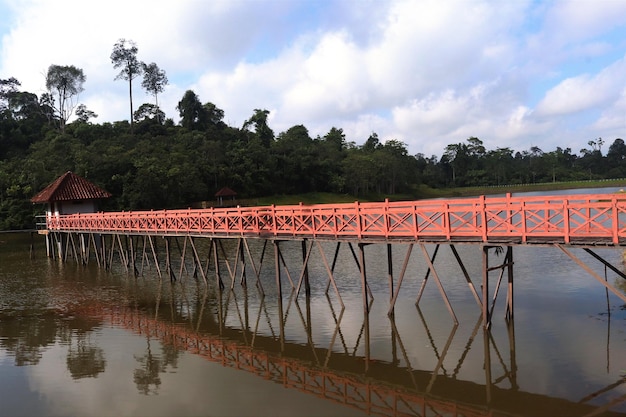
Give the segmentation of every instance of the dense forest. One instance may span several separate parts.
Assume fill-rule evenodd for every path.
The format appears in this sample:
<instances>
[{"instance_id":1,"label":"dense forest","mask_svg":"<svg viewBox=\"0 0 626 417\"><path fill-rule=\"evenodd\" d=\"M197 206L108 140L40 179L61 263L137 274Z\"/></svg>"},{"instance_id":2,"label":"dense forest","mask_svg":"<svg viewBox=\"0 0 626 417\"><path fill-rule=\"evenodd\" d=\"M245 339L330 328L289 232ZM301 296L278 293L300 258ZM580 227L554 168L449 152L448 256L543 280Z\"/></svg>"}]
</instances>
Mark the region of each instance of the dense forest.
<instances>
[{"instance_id":1,"label":"dense forest","mask_svg":"<svg viewBox=\"0 0 626 417\"><path fill-rule=\"evenodd\" d=\"M46 77L48 92L40 96L21 90L17 78L0 79L0 230L31 228L40 209L29 202L32 196L68 169L114 194L103 209L126 210L188 207L201 201L213 200L215 192L224 186L232 187L243 200L272 195L326 192L363 196L392 196L419 197L417 190L424 185L433 188L515 184L626 177L626 144L619 138L611 142L603 155L603 139L588 141L589 148L573 152L569 147L546 151L535 146L521 152L509 148L485 149L482 139L471 137L447 146L440 157L409 154L406 144L396 140L380 141L374 132L360 145L347 141L341 127L333 127L323 136L311 137L305 125L296 125L277 135L268 124L269 111L257 108L240 128L224 124L224 111L211 102L203 102L192 90L187 91L178 104L180 122L176 123L161 111L156 99L167 79L157 65L134 62L138 65L129 71L128 61L119 61L121 70L118 78L131 82L134 77L143 76L142 86L155 97L155 104L143 103L134 112L131 104L130 120L99 124L89 121L97 116L83 105L74 104L85 78L80 68L51 66ZM121 42L115 45L133 56L132 44Z\"/></svg>"}]
</instances>

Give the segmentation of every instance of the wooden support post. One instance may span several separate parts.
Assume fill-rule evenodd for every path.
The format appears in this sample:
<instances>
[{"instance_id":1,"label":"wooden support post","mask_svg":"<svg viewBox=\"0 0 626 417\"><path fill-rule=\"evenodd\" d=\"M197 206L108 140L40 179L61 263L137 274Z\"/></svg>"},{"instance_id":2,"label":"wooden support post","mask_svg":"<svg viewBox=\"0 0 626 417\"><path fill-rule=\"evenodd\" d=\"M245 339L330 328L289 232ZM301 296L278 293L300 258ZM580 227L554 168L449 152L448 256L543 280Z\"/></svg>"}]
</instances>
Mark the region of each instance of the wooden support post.
<instances>
[{"instance_id":1,"label":"wooden support post","mask_svg":"<svg viewBox=\"0 0 626 417\"><path fill-rule=\"evenodd\" d=\"M280 257L279 242L276 240L274 240L275 268L275 273L277 292L277 299L279 312L280 340L281 350L281 354L285 349L285 340L284 327L283 312L282 289L280 267Z\"/></svg>"},{"instance_id":2,"label":"wooden support post","mask_svg":"<svg viewBox=\"0 0 626 417\"><path fill-rule=\"evenodd\" d=\"M306 249L306 241L303 241L304 246L303 248L303 266L295 293L297 298L299 294L303 280L305 283L305 288L307 287L308 283L308 269L307 267L309 260L310 255L313 247L313 243ZM307 298L310 296L310 286L308 291L305 290Z\"/></svg>"},{"instance_id":3,"label":"wooden support post","mask_svg":"<svg viewBox=\"0 0 626 417\"><path fill-rule=\"evenodd\" d=\"M307 240L303 239L301 242L301 246L303 263L303 273L305 288L305 294L307 298L310 297L311 293L309 278L308 269L308 254L310 254L310 248L307 252ZM314 246L311 244L311 248Z\"/></svg>"},{"instance_id":4,"label":"wooden support post","mask_svg":"<svg viewBox=\"0 0 626 417\"><path fill-rule=\"evenodd\" d=\"M210 265L211 258L213 255L213 250L214 242L213 238L209 238L209 246L207 250L206 261L205 266L199 265L199 268L203 270L206 277L207 276L208 276ZM194 270L194 275L198 276L197 275L197 274Z\"/></svg>"},{"instance_id":5,"label":"wooden support post","mask_svg":"<svg viewBox=\"0 0 626 417\"><path fill-rule=\"evenodd\" d=\"M214 242L214 239L211 240L215 243L213 243L213 252L215 268L216 278L216 283L219 289L221 295L221 290L223 290L224 286L223 282L221 278L220 269L219 257L218 252L218 247L217 243Z\"/></svg>"},{"instance_id":6,"label":"wooden support post","mask_svg":"<svg viewBox=\"0 0 626 417\"><path fill-rule=\"evenodd\" d=\"M514 263L513 258L513 247L509 245L507 252L508 286L507 296L507 300L506 319L512 321L514 317L514 281L513 276L514 272L513 267Z\"/></svg>"},{"instance_id":7,"label":"wooden support post","mask_svg":"<svg viewBox=\"0 0 626 417\"><path fill-rule=\"evenodd\" d=\"M356 264L359 269L359 272L361 272L361 267L360 262L357 256L353 246L349 241L348 245L352 254L354 260ZM367 289L369 297L373 299L374 298L368 283L366 283L367 285ZM363 245L363 247L367 244L361 243L359 243L359 245Z\"/></svg>"},{"instance_id":8,"label":"wooden support post","mask_svg":"<svg viewBox=\"0 0 626 417\"><path fill-rule=\"evenodd\" d=\"M418 305L422 296L429 276L431 272L431 268L428 268L419 290L417 298L415 304ZM435 247L432 257L429 257L427 253L425 253L425 257L429 263L429 264L433 264L436 258L440 245L441 244L437 244ZM422 249L424 250L424 246L422 243Z\"/></svg>"},{"instance_id":9,"label":"wooden support post","mask_svg":"<svg viewBox=\"0 0 626 417\"><path fill-rule=\"evenodd\" d=\"M428 384L426 388L426 392L430 393L436 378L438 375L439 371L443 365L443 363L449 349L455 334L458 327L458 323L455 323L449 335L445 345L440 356L439 356L437 364L435 368L432 373L431 379Z\"/></svg>"},{"instance_id":10,"label":"wooden support post","mask_svg":"<svg viewBox=\"0 0 626 417\"><path fill-rule=\"evenodd\" d=\"M264 295L264 291L260 277L260 271L262 267L263 262L267 244L267 240L264 240L264 242L261 257L258 269L251 252L249 246L247 239L244 239L243 241L248 257L251 266L255 275L256 279L256 284L260 291L262 295Z\"/></svg>"},{"instance_id":11,"label":"wooden support post","mask_svg":"<svg viewBox=\"0 0 626 417\"><path fill-rule=\"evenodd\" d=\"M487 330L490 326L489 305L487 300L489 296L489 271L488 254L489 246L482 246L482 307L483 327Z\"/></svg>"},{"instance_id":12,"label":"wooden support post","mask_svg":"<svg viewBox=\"0 0 626 417\"><path fill-rule=\"evenodd\" d=\"M51 248L51 243L50 234L48 231L45 235L46 254L47 257L50 258L52 257Z\"/></svg>"},{"instance_id":13,"label":"wooden support post","mask_svg":"<svg viewBox=\"0 0 626 417\"><path fill-rule=\"evenodd\" d=\"M243 243L245 239L246 238L240 238L239 240L238 249L239 253L238 254L241 264L241 269L242 267L241 274L240 285L244 286L242 287L247 287L246 263L245 260L244 251L244 247Z\"/></svg>"},{"instance_id":14,"label":"wooden support post","mask_svg":"<svg viewBox=\"0 0 626 417\"><path fill-rule=\"evenodd\" d=\"M170 237L168 236L164 236L165 241L166 261L166 263L165 268L171 282L175 282L177 279L173 271L173 269L171 263L170 239Z\"/></svg>"},{"instance_id":15,"label":"wooden support post","mask_svg":"<svg viewBox=\"0 0 626 417\"><path fill-rule=\"evenodd\" d=\"M386 246L387 250L388 278L389 291L390 303L391 303L393 299L394 289L393 266L392 260L392 246L389 242Z\"/></svg>"},{"instance_id":16,"label":"wooden support post","mask_svg":"<svg viewBox=\"0 0 626 417\"><path fill-rule=\"evenodd\" d=\"M413 242L408 245L407 251L399 279L398 285L395 291L392 295L388 312L388 316L392 316L394 313L395 304L399 295L400 290L406 271L413 247Z\"/></svg>"},{"instance_id":17,"label":"wooden support post","mask_svg":"<svg viewBox=\"0 0 626 417\"><path fill-rule=\"evenodd\" d=\"M362 290L362 297L364 321L365 341L365 372L369 372L370 352L369 311L367 278L366 269L364 247L363 243L358 243L359 251L359 260Z\"/></svg>"},{"instance_id":18,"label":"wooden support post","mask_svg":"<svg viewBox=\"0 0 626 417\"><path fill-rule=\"evenodd\" d=\"M54 234L56 235L55 236L57 245L57 252L59 260L64 260L65 256L64 257L63 242L63 234L59 232Z\"/></svg>"},{"instance_id":19,"label":"wooden support post","mask_svg":"<svg viewBox=\"0 0 626 417\"><path fill-rule=\"evenodd\" d=\"M183 249L182 247L181 254L181 258L179 272L179 276L182 279L183 270L185 266L185 259L187 243L187 239L192 237L188 236L184 236ZM194 266L196 262L195 258L194 257ZM177 242L178 244L178 239Z\"/></svg>"},{"instance_id":20,"label":"wooden support post","mask_svg":"<svg viewBox=\"0 0 626 417\"><path fill-rule=\"evenodd\" d=\"M510 374L511 390L518 390L519 386L517 382L517 370L515 338L515 330L514 326L513 313L507 323L507 331L509 340L510 358Z\"/></svg>"},{"instance_id":21,"label":"wooden support post","mask_svg":"<svg viewBox=\"0 0 626 417\"><path fill-rule=\"evenodd\" d=\"M79 244L81 255L81 260L83 264L83 265L87 265L89 257L89 241L85 239L85 234L80 232L79 237Z\"/></svg>"},{"instance_id":22,"label":"wooden support post","mask_svg":"<svg viewBox=\"0 0 626 417\"><path fill-rule=\"evenodd\" d=\"M593 277L610 291L618 297L623 301L626 302L626 296L614 287L607 281L600 276L581 260L577 257L571 252L560 244L554 244L559 248L575 262L582 268L588 272Z\"/></svg>"},{"instance_id":23,"label":"wooden support post","mask_svg":"<svg viewBox=\"0 0 626 417\"><path fill-rule=\"evenodd\" d=\"M94 250L94 254L98 266L101 267L100 256L99 250L101 249L101 241L100 243L100 247L96 242L95 236L92 232L89 236L92 246L93 244Z\"/></svg>"},{"instance_id":24,"label":"wooden support post","mask_svg":"<svg viewBox=\"0 0 626 417\"><path fill-rule=\"evenodd\" d=\"M77 248L76 249L76 244L74 240L73 234L71 232L69 233L68 234L68 246L71 241L72 254L77 264L80 263L80 259Z\"/></svg>"},{"instance_id":25,"label":"wooden support post","mask_svg":"<svg viewBox=\"0 0 626 417\"><path fill-rule=\"evenodd\" d=\"M101 256L101 261L104 268L107 269L107 257L106 240L106 236L108 235L102 235L102 239Z\"/></svg>"},{"instance_id":26,"label":"wooden support post","mask_svg":"<svg viewBox=\"0 0 626 417\"><path fill-rule=\"evenodd\" d=\"M120 234L116 235L118 243L118 251L120 259L120 260L123 264L125 268L126 272L128 272L128 265L127 254L123 245L121 241Z\"/></svg>"},{"instance_id":27,"label":"wooden support post","mask_svg":"<svg viewBox=\"0 0 626 417\"><path fill-rule=\"evenodd\" d=\"M153 241L152 237L149 235L147 235L150 244L153 256L154 261L158 274L160 280L162 280L162 275L160 267L156 249L156 241Z\"/></svg>"},{"instance_id":28,"label":"wooden support post","mask_svg":"<svg viewBox=\"0 0 626 417\"><path fill-rule=\"evenodd\" d=\"M108 260L109 269L113 268L112 267L113 257L115 248L115 244L117 235L112 235L111 238L111 248L109 252L109 262Z\"/></svg>"},{"instance_id":29,"label":"wooden support post","mask_svg":"<svg viewBox=\"0 0 626 417\"><path fill-rule=\"evenodd\" d=\"M201 262L194 242L192 237L190 235L189 239L191 248L192 248L193 253L194 257L194 263L200 265L200 269L203 280L206 286L208 283L207 279L204 271L201 265Z\"/></svg>"},{"instance_id":30,"label":"wooden support post","mask_svg":"<svg viewBox=\"0 0 626 417\"><path fill-rule=\"evenodd\" d=\"M142 256L141 266L140 275L143 275L144 263L145 260L147 263L148 257L146 252L147 246L147 244L146 243L149 237L148 235L144 235L143 238L143 244L142 253L141 258Z\"/></svg>"},{"instance_id":31,"label":"wooden support post","mask_svg":"<svg viewBox=\"0 0 626 417\"><path fill-rule=\"evenodd\" d=\"M456 260L459 265L471 291L480 309L482 309L482 302L469 275L454 245L450 245L450 248L454 255Z\"/></svg>"},{"instance_id":32,"label":"wooden support post","mask_svg":"<svg viewBox=\"0 0 626 417\"><path fill-rule=\"evenodd\" d=\"M128 246L130 257L129 255L130 266L132 269L134 277L138 277L138 272L136 266L136 257L135 246L134 242L135 240L132 234L129 238Z\"/></svg>"},{"instance_id":33,"label":"wooden support post","mask_svg":"<svg viewBox=\"0 0 626 417\"><path fill-rule=\"evenodd\" d=\"M420 242L420 246L425 259L427 262L429 269L432 273L441 295L448 310L453 319L455 324L458 324L458 320L456 316L449 300L445 291L432 262L429 256L424 244Z\"/></svg>"},{"instance_id":34,"label":"wooden support post","mask_svg":"<svg viewBox=\"0 0 626 417\"><path fill-rule=\"evenodd\" d=\"M333 276L335 267L338 258L339 250L342 242L338 241L336 247L332 263L331 272L330 276L331 278ZM328 294L331 282L331 279L329 278L326 285L325 294ZM322 251L321 245L320 247L320 251Z\"/></svg>"},{"instance_id":35,"label":"wooden support post","mask_svg":"<svg viewBox=\"0 0 626 417\"><path fill-rule=\"evenodd\" d=\"M483 326L484 357L485 363L484 362L485 375L486 385L485 383L486 395L486 403L488 407L491 403L492 380L491 369L491 360L490 337L490 333L489 329L485 326ZM483 306L487 306L486 298L483 301Z\"/></svg>"},{"instance_id":36,"label":"wooden support post","mask_svg":"<svg viewBox=\"0 0 626 417\"><path fill-rule=\"evenodd\" d=\"M336 293L343 310L345 307L342 298L338 290L336 282L334 278L334 268L335 264L333 263L332 267L329 267L323 248L319 240L318 239L317 243L320 254L329 276L327 287L332 283ZM328 298L328 287L326 291L326 295ZM336 262L336 254L334 260ZM332 304L331 307L332 309Z\"/></svg>"}]
</instances>

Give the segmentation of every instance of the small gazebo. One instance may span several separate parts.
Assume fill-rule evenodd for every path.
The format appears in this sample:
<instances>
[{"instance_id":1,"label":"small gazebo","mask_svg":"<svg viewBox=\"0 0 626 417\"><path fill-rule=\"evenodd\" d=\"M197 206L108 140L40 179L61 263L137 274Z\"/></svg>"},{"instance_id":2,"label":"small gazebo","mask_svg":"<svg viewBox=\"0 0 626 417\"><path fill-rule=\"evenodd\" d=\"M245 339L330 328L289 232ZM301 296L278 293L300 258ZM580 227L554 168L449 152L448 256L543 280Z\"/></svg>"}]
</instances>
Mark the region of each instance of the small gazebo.
<instances>
[{"instance_id":1,"label":"small gazebo","mask_svg":"<svg viewBox=\"0 0 626 417\"><path fill-rule=\"evenodd\" d=\"M217 200L218 206L222 206L224 205L224 201L230 201L230 205L234 205L234 204L236 200L237 193L229 187L225 186L226 187L223 187L215 193L215 196Z\"/></svg>"},{"instance_id":2,"label":"small gazebo","mask_svg":"<svg viewBox=\"0 0 626 417\"><path fill-rule=\"evenodd\" d=\"M98 202L103 199L109 198L113 195L87 180L69 171L68 171L31 198L31 203L36 203L47 204L46 216L80 213L92 213L97 211L98 207Z\"/></svg>"},{"instance_id":3,"label":"small gazebo","mask_svg":"<svg viewBox=\"0 0 626 417\"><path fill-rule=\"evenodd\" d=\"M31 198L32 203L46 204L46 218L49 219L60 215L80 213L93 213L97 211L99 201L103 199L109 198L113 195L87 180L69 171L68 171ZM47 228L44 230L39 230L39 234L45 234L47 255L53 258L54 251L53 244L53 240L56 240L59 259L63 258L64 250L64 236L57 236L52 239ZM80 242L80 246L83 253L86 249L85 237L81 235ZM99 235L96 241L96 245L100 245Z\"/></svg>"}]
</instances>

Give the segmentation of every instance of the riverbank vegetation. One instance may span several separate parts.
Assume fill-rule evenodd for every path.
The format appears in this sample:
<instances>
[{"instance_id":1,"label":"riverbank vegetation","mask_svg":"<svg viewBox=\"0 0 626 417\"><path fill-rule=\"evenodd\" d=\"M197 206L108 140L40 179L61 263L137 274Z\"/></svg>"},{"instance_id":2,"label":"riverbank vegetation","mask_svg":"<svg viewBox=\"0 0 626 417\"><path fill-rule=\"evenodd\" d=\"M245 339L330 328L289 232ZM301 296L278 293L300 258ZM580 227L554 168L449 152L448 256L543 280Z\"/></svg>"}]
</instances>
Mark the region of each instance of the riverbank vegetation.
<instances>
[{"instance_id":1,"label":"riverbank vegetation","mask_svg":"<svg viewBox=\"0 0 626 417\"><path fill-rule=\"evenodd\" d=\"M71 171L90 180L115 195L102 208L108 210L179 208L214 204L216 191L226 186L237 192L237 201L264 204L316 203L342 201L444 197L511 192L540 187L547 189L595 186L594 181L626 177L626 144L619 137L608 144L603 154L604 139L591 140L587 149L575 150L565 147L547 151L536 147L518 151L505 147L487 150L480 138L471 137L449 145L438 155L410 154L406 144L397 140L380 141L375 133L357 143L348 141L341 127L332 127L324 136L311 137L305 125L297 125L276 134L268 123L269 110L256 109L240 128L224 124L225 113L214 103L203 101L191 90L185 93L178 105L180 122L176 123L155 104L143 103L133 113L132 121L91 123L96 114L82 105L76 106L70 120L68 105L75 95L59 96L59 91L69 91L58 81L70 82L63 75L74 75L74 91L81 91L86 76L76 67L50 67L50 92L39 95L20 90L20 82L14 78L0 80L0 230L30 228L42 208L31 206L30 198L64 172ZM154 94L163 90L158 83L146 84ZM159 75L158 79L167 81L164 72L157 67L150 73ZM616 186L624 186L624 181L615 181ZM149 73L149 66L143 65L143 71Z\"/></svg>"}]
</instances>

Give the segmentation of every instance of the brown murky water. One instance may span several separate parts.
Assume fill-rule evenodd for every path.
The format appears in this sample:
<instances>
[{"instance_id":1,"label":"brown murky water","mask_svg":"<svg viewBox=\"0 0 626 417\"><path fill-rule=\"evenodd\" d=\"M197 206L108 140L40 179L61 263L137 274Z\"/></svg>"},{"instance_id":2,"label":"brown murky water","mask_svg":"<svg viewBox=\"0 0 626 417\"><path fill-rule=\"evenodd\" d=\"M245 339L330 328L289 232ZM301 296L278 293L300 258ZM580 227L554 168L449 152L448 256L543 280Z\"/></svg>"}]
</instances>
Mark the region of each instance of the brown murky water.
<instances>
[{"instance_id":1,"label":"brown murky water","mask_svg":"<svg viewBox=\"0 0 626 417\"><path fill-rule=\"evenodd\" d=\"M71 260L65 264L46 258L42 238L34 235L34 257L30 257L31 234L0 234L0 416L218 416L499 415L543 416L626 415L626 306L556 248L515 247L515 322L504 321L504 288L497 301L491 332L483 331L477 305L451 252L443 246L434 264L459 321L456 327L432 278L417 309L414 303L426 270L422 257L412 255L392 320L387 314L390 296L387 280L386 248L381 244L366 247L369 283L373 298L367 322L364 318L359 273L348 250L339 257L336 280L345 310L332 289L326 297L326 272L322 261L311 260L311 297L293 295L288 277L297 282L297 272L284 276L282 304L277 295L273 267L264 265L260 273L264 297L249 273L247 288L236 282L232 290L219 291L210 279L208 285L184 272L175 282L159 279L153 267L136 278L117 266L105 272L93 262L84 267ZM479 288L481 256L479 245L457 246L470 275ZM576 253L605 278L626 292L626 281L578 249ZM301 246L285 242L283 248L287 263L301 261ZM604 258L623 270L621 250L597 249ZM400 272L407 246L396 245L393 252L396 275ZM251 241L252 251L259 251L260 244Z\"/></svg>"}]
</instances>

